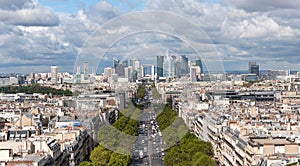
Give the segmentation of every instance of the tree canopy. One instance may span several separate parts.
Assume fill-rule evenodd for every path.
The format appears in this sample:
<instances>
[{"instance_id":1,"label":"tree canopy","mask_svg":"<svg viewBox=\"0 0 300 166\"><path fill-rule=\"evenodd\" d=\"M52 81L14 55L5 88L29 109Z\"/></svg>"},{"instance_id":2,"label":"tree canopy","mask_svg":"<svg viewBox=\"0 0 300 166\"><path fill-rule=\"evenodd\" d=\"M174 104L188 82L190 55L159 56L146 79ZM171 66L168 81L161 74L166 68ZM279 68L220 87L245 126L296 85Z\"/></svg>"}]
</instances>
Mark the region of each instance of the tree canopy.
<instances>
[{"instance_id":1,"label":"tree canopy","mask_svg":"<svg viewBox=\"0 0 300 166\"><path fill-rule=\"evenodd\" d=\"M90 158L91 162L84 162L79 165L82 166L116 166L116 165L120 166L124 166L129 165L131 161L131 157L130 155L120 154L116 152L111 152L113 151L108 150L101 146L97 146L92 152L90 156Z\"/></svg>"},{"instance_id":2,"label":"tree canopy","mask_svg":"<svg viewBox=\"0 0 300 166\"><path fill-rule=\"evenodd\" d=\"M157 99L161 97L161 96L157 90L154 84L152 84L151 89L152 94L154 99Z\"/></svg>"},{"instance_id":3,"label":"tree canopy","mask_svg":"<svg viewBox=\"0 0 300 166\"><path fill-rule=\"evenodd\" d=\"M207 142L199 140L194 134L191 134L182 119L182 118L178 117L177 112L173 110L170 105L166 105L160 113L157 118L158 125L161 130L164 137L165 143L165 149L169 148L167 151L164 161L164 165L173 166L215 166L216 164L212 158L214 154L211 144Z\"/></svg>"},{"instance_id":4,"label":"tree canopy","mask_svg":"<svg viewBox=\"0 0 300 166\"><path fill-rule=\"evenodd\" d=\"M142 99L146 94L146 87L144 84L140 86L137 91L136 96L138 99Z\"/></svg>"},{"instance_id":5,"label":"tree canopy","mask_svg":"<svg viewBox=\"0 0 300 166\"><path fill-rule=\"evenodd\" d=\"M177 117L177 115L176 111L172 110L172 108L168 105L166 105L161 113L157 116L157 120L159 127L161 131L165 129L172 124Z\"/></svg>"},{"instance_id":6,"label":"tree canopy","mask_svg":"<svg viewBox=\"0 0 300 166\"><path fill-rule=\"evenodd\" d=\"M65 90L52 88L50 87L42 86L38 84L35 84L31 85L22 86L24 85L15 86L12 86L0 87L0 91L3 93L13 94L17 93L21 93L32 94L34 93L49 94L63 96L72 96L73 93L69 90Z\"/></svg>"},{"instance_id":7,"label":"tree canopy","mask_svg":"<svg viewBox=\"0 0 300 166\"><path fill-rule=\"evenodd\" d=\"M203 141L199 140L196 136L190 133L187 133L180 141L180 145L176 145L169 149L168 150L165 157L164 162L165 165L172 166L178 166L182 165L187 166L216 166L215 162L212 158L214 154L213 151L211 144L208 142Z\"/></svg>"},{"instance_id":8,"label":"tree canopy","mask_svg":"<svg viewBox=\"0 0 300 166\"><path fill-rule=\"evenodd\" d=\"M118 120L111 125L104 125L100 127L98 134L98 138L99 144L92 152L90 156L91 162L86 162L82 164L91 164L93 166L97 166L108 165L114 166L118 165L123 166L129 165L131 161L131 156L130 156L132 145L136 142L132 137L138 134L139 121L141 114L141 109L135 108L133 104L129 104L128 108L124 109L120 112L119 111L119 116ZM105 145L105 147L109 147L109 149L104 148L102 145ZM85 165L83 166L89 166Z\"/></svg>"}]
</instances>

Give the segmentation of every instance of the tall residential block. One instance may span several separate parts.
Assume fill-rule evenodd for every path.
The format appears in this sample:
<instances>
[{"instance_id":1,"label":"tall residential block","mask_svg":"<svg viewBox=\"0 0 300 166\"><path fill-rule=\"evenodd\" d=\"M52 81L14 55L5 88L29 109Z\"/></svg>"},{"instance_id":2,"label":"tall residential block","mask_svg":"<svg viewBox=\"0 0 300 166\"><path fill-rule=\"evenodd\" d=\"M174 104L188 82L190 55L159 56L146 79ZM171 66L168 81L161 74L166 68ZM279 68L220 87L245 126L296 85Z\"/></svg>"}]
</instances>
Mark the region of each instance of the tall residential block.
<instances>
[{"instance_id":1,"label":"tall residential block","mask_svg":"<svg viewBox=\"0 0 300 166\"><path fill-rule=\"evenodd\" d=\"M53 84L57 84L57 68L59 67L55 66L51 66L51 83Z\"/></svg>"}]
</instances>

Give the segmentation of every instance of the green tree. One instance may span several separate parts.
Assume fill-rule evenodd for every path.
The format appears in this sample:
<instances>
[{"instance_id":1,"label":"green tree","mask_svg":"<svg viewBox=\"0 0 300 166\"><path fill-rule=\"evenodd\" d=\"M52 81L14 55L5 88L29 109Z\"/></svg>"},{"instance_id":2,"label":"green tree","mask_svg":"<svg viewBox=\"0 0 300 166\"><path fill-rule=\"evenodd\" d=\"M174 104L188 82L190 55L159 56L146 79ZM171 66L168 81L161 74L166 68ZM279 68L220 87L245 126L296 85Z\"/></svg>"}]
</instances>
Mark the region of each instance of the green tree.
<instances>
[{"instance_id":1,"label":"green tree","mask_svg":"<svg viewBox=\"0 0 300 166\"><path fill-rule=\"evenodd\" d=\"M134 146L135 140L131 137L138 134L139 120L141 116L141 110L135 107L133 103L129 103L128 107L120 111L118 120L111 125L102 125L99 130L98 135L99 144L92 152L90 158L92 165L94 166L111 165L109 166L129 165L131 161L131 155L125 155L131 153L133 144ZM138 90L141 96L145 95L146 91L145 90L145 86L144 86ZM108 150L100 145L106 145L106 147L110 147Z\"/></svg>"},{"instance_id":2,"label":"green tree","mask_svg":"<svg viewBox=\"0 0 300 166\"><path fill-rule=\"evenodd\" d=\"M111 152L103 147L101 146L97 146L91 153L90 159L92 162L93 166L104 166L108 164L110 159L110 154Z\"/></svg>"},{"instance_id":3,"label":"green tree","mask_svg":"<svg viewBox=\"0 0 300 166\"><path fill-rule=\"evenodd\" d=\"M167 152L164 161L165 165L171 165L177 166L181 165L190 166L215 166L216 164L214 160L212 159L213 155L213 150L211 145L209 142L205 142L200 140L194 135L190 133L187 133L180 141L180 145L176 145L170 148Z\"/></svg>"},{"instance_id":4,"label":"green tree","mask_svg":"<svg viewBox=\"0 0 300 166\"><path fill-rule=\"evenodd\" d=\"M178 162L178 158L177 156L179 152L179 147L177 146L172 147L174 148L169 149L169 150L166 154L164 160L164 164L169 166L173 166L174 165Z\"/></svg>"},{"instance_id":5,"label":"green tree","mask_svg":"<svg viewBox=\"0 0 300 166\"><path fill-rule=\"evenodd\" d=\"M163 111L158 115L157 120L159 126L162 131L172 124L177 117L177 115L176 111L172 110L172 108L171 107L167 105L168 106L164 107Z\"/></svg>"},{"instance_id":6,"label":"green tree","mask_svg":"<svg viewBox=\"0 0 300 166\"><path fill-rule=\"evenodd\" d=\"M85 161L83 162L82 162L78 165L81 166L93 166L91 162Z\"/></svg>"},{"instance_id":7,"label":"green tree","mask_svg":"<svg viewBox=\"0 0 300 166\"><path fill-rule=\"evenodd\" d=\"M192 164L194 166L216 166L216 164L214 160L211 160L213 159L209 156L200 152L196 153L193 157Z\"/></svg>"},{"instance_id":8,"label":"green tree","mask_svg":"<svg viewBox=\"0 0 300 166\"><path fill-rule=\"evenodd\" d=\"M138 99L142 99L146 94L146 89L145 85L143 85L138 88L136 96Z\"/></svg>"},{"instance_id":9,"label":"green tree","mask_svg":"<svg viewBox=\"0 0 300 166\"><path fill-rule=\"evenodd\" d=\"M69 90L67 90L57 89L45 86L42 86L38 84L34 84L32 85L28 85L24 86L22 85L14 86L10 86L2 87L0 88L1 92L6 93L12 94L17 93L21 93L32 94L34 93L49 94L63 96L61 95L70 96L72 95L72 92Z\"/></svg>"},{"instance_id":10,"label":"green tree","mask_svg":"<svg viewBox=\"0 0 300 166\"><path fill-rule=\"evenodd\" d=\"M113 166L125 166L129 165L131 161L131 157L128 155L121 154L117 153L112 153L110 157L110 160L108 165Z\"/></svg>"}]
</instances>

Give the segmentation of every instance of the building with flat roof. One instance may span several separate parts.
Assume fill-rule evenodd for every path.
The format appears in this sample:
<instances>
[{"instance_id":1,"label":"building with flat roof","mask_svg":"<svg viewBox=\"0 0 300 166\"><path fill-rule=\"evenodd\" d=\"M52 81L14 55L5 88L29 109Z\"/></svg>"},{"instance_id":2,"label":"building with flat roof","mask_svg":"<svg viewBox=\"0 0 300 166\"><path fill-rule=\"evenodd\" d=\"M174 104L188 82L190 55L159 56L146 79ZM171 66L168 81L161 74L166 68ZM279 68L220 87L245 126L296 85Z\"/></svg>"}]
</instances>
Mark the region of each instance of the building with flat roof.
<instances>
[{"instance_id":1,"label":"building with flat roof","mask_svg":"<svg viewBox=\"0 0 300 166\"><path fill-rule=\"evenodd\" d=\"M58 67L56 66L51 66L51 83L53 84L57 84L57 79L58 81L57 76L57 71Z\"/></svg>"}]
</instances>

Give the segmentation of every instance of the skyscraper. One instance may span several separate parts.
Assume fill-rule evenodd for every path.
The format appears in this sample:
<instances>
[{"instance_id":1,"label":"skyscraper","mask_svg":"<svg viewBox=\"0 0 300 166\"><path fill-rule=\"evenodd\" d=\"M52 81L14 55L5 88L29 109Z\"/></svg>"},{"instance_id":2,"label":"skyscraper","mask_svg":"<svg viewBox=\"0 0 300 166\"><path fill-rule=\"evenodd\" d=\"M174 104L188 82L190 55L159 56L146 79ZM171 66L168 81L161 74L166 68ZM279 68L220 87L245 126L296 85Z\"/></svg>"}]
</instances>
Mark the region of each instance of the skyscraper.
<instances>
[{"instance_id":1,"label":"skyscraper","mask_svg":"<svg viewBox=\"0 0 300 166\"><path fill-rule=\"evenodd\" d=\"M124 68L123 64L118 64L115 68L115 73L118 74L119 77L124 77L125 73L124 72L125 66Z\"/></svg>"},{"instance_id":2,"label":"skyscraper","mask_svg":"<svg viewBox=\"0 0 300 166\"><path fill-rule=\"evenodd\" d=\"M129 65L128 60L124 60L123 62L122 60L122 64L124 67L128 67Z\"/></svg>"},{"instance_id":3,"label":"skyscraper","mask_svg":"<svg viewBox=\"0 0 300 166\"><path fill-rule=\"evenodd\" d=\"M157 56L157 61L156 68L157 76L162 77L163 77L163 70L164 56Z\"/></svg>"},{"instance_id":4,"label":"skyscraper","mask_svg":"<svg viewBox=\"0 0 300 166\"><path fill-rule=\"evenodd\" d=\"M202 58L200 58L196 60L196 66L199 66L200 68L200 72L202 75L203 71L203 65L201 59Z\"/></svg>"},{"instance_id":5,"label":"skyscraper","mask_svg":"<svg viewBox=\"0 0 300 166\"><path fill-rule=\"evenodd\" d=\"M85 80L88 79L89 69L88 62L84 62L83 66L84 64L84 78Z\"/></svg>"},{"instance_id":6,"label":"skyscraper","mask_svg":"<svg viewBox=\"0 0 300 166\"><path fill-rule=\"evenodd\" d=\"M134 62L134 70L137 70L141 68L141 61L139 59L135 59Z\"/></svg>"},{"instance_id":7,"label":"skyscraper","mask_svg":"<svg viewBox=\"0 0 300 166\"><path fill-rule=\"evenodd\" d=\"M190 81L193 82L197 82L199 74L200 74L200 70L201 70L199 66L191 66L190 69Z\"/></svg>"},{"instance_id":8,"label":"skyscraper","mask_svg":"<svg viewBox=\"0 0 300 166\"><path fill-rule=\"evenodd\" d=\"M51 66L51 83L53 84L57 84L57 68L59 67L55 66Z\"/></svg>"},{"instance_id":9,"label":"skyscraper","mask_svg":"<svg viewBox=\"0 0 300 166\"><path fill-rule=\"evenodd\" d=\"M180 60L181 61L177 60L179 61L175 61L175 76L177 77L181 77L183 75L182 70L182 61Z\"/></svg>"},{"instance_id":10,"label":"skyscraper","mask_svg":"<svg viewBox=\"0 0 300 166\"><path fill-rule=\"evenodd\" d=\"M77 66L76 74L78 75L81 74L80 67L81 66Z\"/></svg>"},{"instance_id":11,"label":"skyscraper","mask_svg":"<svg viewBox=\"0 0 300 166\"><path fill-rule=\"evenodd\" d=\"M148 75L151 75L152 73L151 74L152 70L151 66L147 65L143 65L142 68L142 69L143 74L142 72L143 76L144 77Z\"/></svg>"},{"instance_id":12,"label":"skyscraper","mask_svg":"<svg viewBox=\"0 0 300 166\"><path fill-rule=\"evenodd\" d=\"M124 76L126 79L127 77L129 81L133 81L132 80L133 71L132 66L131 66L124 68L124 73L125 71Z\"/></svg>"},{"instance_id":13,"label":"skyscraper","mask_svg":"<svg viewBox=\"0 0 300 166\"><path fill-rule=\"evenodd\" d=\"M163 76L166 77L174 77L175 75L175 61L174 56L170 56L169 52L167 52L167 54L164 60L163 65Z\"/></svg>"},{"instance_id":14,"label":"skyscraper","mask_svg":"<svg viewBox=\"0 0 300 166\"><path fill-rule=\"evenodd\" d=\"M116 67L120 62L121 61L115 58L113 60L113 68L117 68Z\"/></svg>"},{"instance_id":15,"label":"skyscraper","mask_svg":"<svg viewBox=\"0 0 300 166\"><path fill-rule=\"evenodd\" d=\"M181 66L181 75L184 75L189 73L189 70L188 59L186 55L182 55L181 58L181 64L180 62Z\"/></svg>"},{"instance_id":16,"label":"skyscraper","mask_svg":"<svg viewBox=\"0 0 300 166\"><path fill-rule=\"evenodd\" d=\"M251 74L257 74L255 75L259 76L259 65L251 65Z\"/></svg>"},{"instance_id":17,"label":"skyscraper","mask_svg":"<svg viewBox=\"0 0 300 166\"><path fill-rule=\"evenodd\" d=\"M248 65L249 69L249 73L253 74L257 74L255 75L259 76L259 65L256 64L256 62L250 62L248 63L249 67Z\"/></svg>"},{"instance_id":18,"label":"skyscraper","mask_svg":"<svg viewBox=\"0 0 300 166\"><path fill-rule=\"evenodd\" d=\"M107 77L111 77L113 73L113 69L110 67L106 67L108 68L104 68L104 76Z\"/></svg>"},{"instance_id":19,"label":"skyscraper","mask_svg":"<svg viewBox=\"0 0 300 166\"><path fill-rule=\"evenodd\" d=\"M251 69L252 65L256 65L256 62L248 62L248 72L251 73Z\"/></svg>"},{"instance_id":20,"label":"skyscraper","mask_svg":"<svg viewBox=\"0 0 300 166\"><path fill-rule=\"evenodd\" d=\"M142 70L142 77L146 77L149 76L153 79L155 74L154 71L154 65L152 64L143 64L141 68Z\"/></svg>"},{"instance_id":21,"label":"skyscraper","mask_svg":"<svg viewBox=\"0 0 300 166\"><path fill-rule=\"evenodd\" d=\"M134 69L134 61L135 60L131 59L129 61L129 66L132 66L132 69Z\"/></svg>"}]
</instances>

